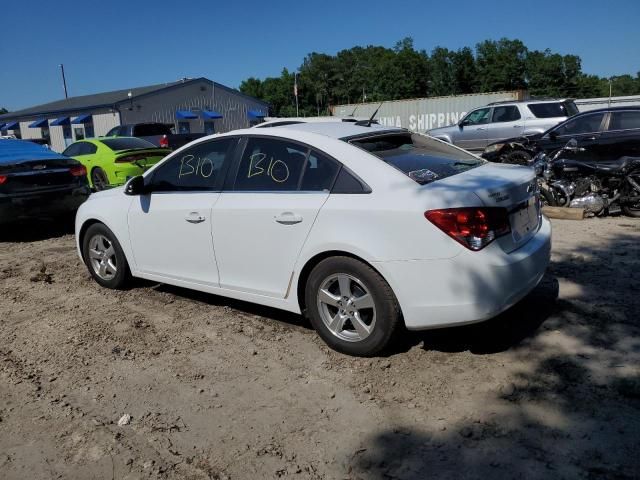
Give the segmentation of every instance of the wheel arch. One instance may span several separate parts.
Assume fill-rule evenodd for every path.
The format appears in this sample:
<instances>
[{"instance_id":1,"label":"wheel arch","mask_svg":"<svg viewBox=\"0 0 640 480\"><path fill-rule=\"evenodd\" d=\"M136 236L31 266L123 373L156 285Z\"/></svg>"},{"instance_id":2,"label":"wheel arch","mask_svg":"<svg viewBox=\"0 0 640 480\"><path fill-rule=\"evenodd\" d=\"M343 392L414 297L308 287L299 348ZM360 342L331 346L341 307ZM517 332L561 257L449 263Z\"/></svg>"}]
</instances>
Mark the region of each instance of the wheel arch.
<instances>
[{"instance_id":1,"label":"wheel arch","mask_svg":"<svg viewBox=\"0 0 640 480\"><path fill-rule=\"evenodd\" d=\"M319 253L308 259L302 268L298 277L296 288L297 299L301 314L304 314L306 306L305 303L305 289L308 277L312 271L319 263L328 258L335 257L348 257L354 259L363 263L375 271L379 275L390 285L390 284L383 274L374 266L369 262L356 254L342 250L331 250Z\"/></svg>"},{"instance_id":2,"label":"wheel arch","mask_svg":"<svg viewBox=\"0 0 640 480\"><path fill-rule=\"evenodd\" d=\"M84 257L83 246L87 230L93 225L97 224L101 224L111 231L114 236L120 245L130 269L132 268L131 255L129 253L128 249L121 241L121 240L110 225L103 220L98 218L93 217L91 218L87 218L82 224L79 230L78 235L78 245L80 254L83 261L87 261Z\"/></svg>"}]
</instances>

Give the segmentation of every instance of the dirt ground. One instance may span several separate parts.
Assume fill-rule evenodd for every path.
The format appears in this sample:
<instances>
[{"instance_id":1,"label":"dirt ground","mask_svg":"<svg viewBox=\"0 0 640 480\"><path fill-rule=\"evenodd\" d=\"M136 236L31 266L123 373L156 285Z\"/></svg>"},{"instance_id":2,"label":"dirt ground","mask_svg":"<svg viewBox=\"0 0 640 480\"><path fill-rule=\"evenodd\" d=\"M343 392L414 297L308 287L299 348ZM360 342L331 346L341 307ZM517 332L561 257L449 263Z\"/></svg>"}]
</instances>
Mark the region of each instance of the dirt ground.
<instances>
[{"instance_id":1,"label":"dirt ground","mask_svg":"<svg viewBox=\"0 0 640 480\"><path fill-rule=\"evenodd\" d=\"M640 221L622 217L579 221L554 221L553 260L544 281L524 300L495 320L472 326L417 333L401 332L384 355L371 359L352 358L330 351L299 316L172 287L140 282L124 293L106 290L94 283L76 255L72 234L47 226L0 230L0 479L135 479L139 478L232 479L287 478L312 479L541 478L632 479L640 476ZM128 425L117 425L125 414L132 416Z\"/></svg>"}]
</instances>

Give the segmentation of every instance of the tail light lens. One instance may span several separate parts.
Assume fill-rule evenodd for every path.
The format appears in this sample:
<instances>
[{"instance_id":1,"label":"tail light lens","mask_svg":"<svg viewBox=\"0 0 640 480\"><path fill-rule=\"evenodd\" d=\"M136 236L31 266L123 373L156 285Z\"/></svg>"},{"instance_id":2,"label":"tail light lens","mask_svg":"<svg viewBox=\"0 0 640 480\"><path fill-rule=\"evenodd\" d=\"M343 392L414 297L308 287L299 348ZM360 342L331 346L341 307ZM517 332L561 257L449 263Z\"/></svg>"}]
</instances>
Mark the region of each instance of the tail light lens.
<instances>
[{"instance_id":1,"label":"tail light lens","mask_svg":"<svg viewBox=\"0 0 640 480\"><path fill-rule=\"evenodd\" d=\"M472 251L478 251L485 247L498 237L508 234L511 230L508 215L508 211L504 208L467 207L463 208L440 209L427 211L424 215L427 219L446 234Z\"/></svg>"},{"instance_id":2,"label":"tail light lens","mask_svg":"<svg viewBox=\"0 0 640 480\"><path fill-rule=\"evenodd\" d=\"M167 135L165 133L160 139L159 146L163 148L169 148L169 143Z\"/></svg>"},{"instance_id":3,"label":"tail light lens","mask_svg":"<svg viewBox=\"0 0 640 480\"><path fill-rule=\"evenodd\" d=\"M4 175L0 175L0 185L4 184L7 181L8 177L9 176Z\"/></svg>"},{"instance_id":4,"label":"tail light lens","mask_svg":"<svg viewBox=\"0 0 640 480\"><path fill-rule=\"evenodd\" d=\"M71 175L75 176L76 177L83 176L87 175L87 171L85 167L81 165L80 166L72 167L70 170Z\"/></svg>"}]
</instances>

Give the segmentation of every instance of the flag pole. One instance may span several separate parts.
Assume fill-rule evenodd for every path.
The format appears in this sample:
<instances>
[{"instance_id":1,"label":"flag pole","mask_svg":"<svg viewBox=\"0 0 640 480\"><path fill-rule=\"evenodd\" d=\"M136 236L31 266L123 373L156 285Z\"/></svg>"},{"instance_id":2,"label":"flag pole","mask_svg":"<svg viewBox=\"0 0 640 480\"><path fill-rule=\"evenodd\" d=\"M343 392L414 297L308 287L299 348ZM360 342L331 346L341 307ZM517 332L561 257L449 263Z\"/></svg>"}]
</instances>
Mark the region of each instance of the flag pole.
<instances>
[{"instance_id":1,"label":"flag pole","mask_svg":"<svg viewBox=\"0 0 640 480\"><path fill-rule=\"evenodd\" d=\"M297 77L297 72L295 72L294 75L294 92L296 104L296 116L299 117L299 109L298 96Z\"/></svg>"}]
</instances>

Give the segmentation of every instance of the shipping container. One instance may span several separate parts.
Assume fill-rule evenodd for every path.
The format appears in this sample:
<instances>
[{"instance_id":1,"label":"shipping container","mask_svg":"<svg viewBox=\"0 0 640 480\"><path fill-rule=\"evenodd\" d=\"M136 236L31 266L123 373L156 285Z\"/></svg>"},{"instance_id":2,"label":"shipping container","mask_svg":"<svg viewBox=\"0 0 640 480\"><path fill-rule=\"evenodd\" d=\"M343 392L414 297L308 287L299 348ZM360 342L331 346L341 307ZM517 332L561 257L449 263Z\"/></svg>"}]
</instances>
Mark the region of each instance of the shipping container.
<instances>
[{"instance_id":1,"label":"shipping container","mask_svg":"<svg viewBox=\"0 0 640 480\"><path fill-rule=\"evenodd\" d=\"M523 90L499 92L413 99L382 102L339 105L332 107L333 116L343 117L352 116L369 118L379 106L379 110L375 117L381 125L400 127L423 133L431 129L456 124L469 110L495 102L527 99L527 94Z\"/></svg>"},{"instance_id":2,"label":"shipping container","mask_svg":"<svg viewBox=\"0 0 640 480\"><path fill-rule=\"evenodd\" d=\"M640 106L640 95L634 96L624 96L596 98L580 99L574 100L580 112L593 110L601 108L616 107Z\"/></svg>"}]
</instances>

